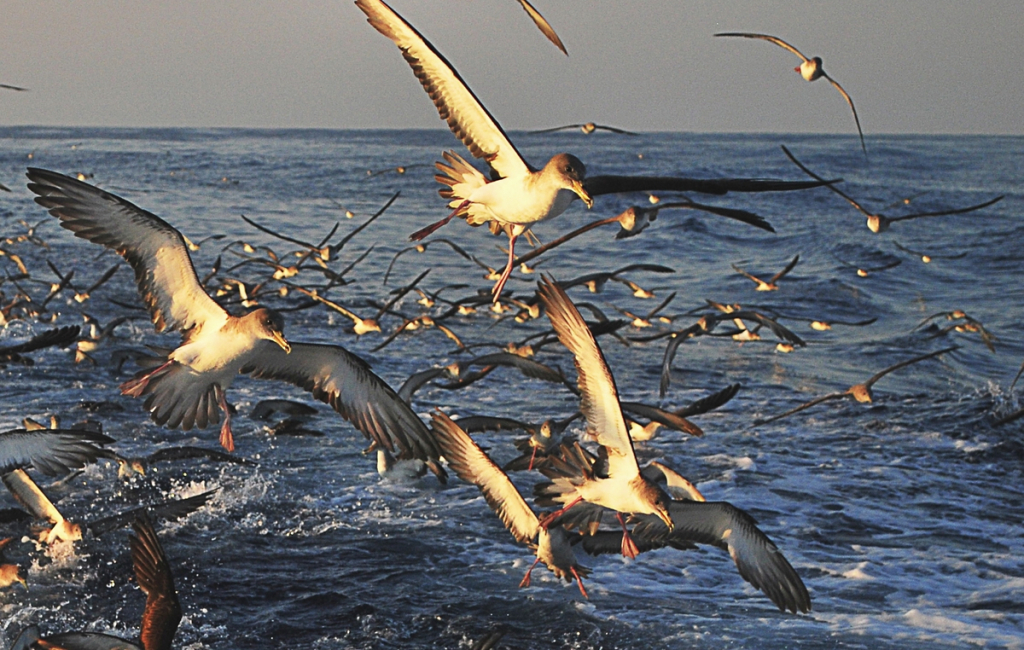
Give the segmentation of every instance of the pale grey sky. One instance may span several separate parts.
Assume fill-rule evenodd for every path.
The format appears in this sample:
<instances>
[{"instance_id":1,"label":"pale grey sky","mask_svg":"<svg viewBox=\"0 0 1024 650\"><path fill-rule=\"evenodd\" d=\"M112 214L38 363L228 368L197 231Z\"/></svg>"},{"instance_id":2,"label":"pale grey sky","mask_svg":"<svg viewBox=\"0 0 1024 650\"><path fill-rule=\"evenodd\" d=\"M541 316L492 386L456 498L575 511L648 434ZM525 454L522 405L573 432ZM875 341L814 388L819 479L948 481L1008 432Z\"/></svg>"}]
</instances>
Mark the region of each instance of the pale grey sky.
<instances>
[{"instance_id":1,"label":"pale grey sky","mask_svg":"<svg viewBox=\"0 0 1024 650\"><path fill-rule=\"evenodd\" d=\"M529 129L589 120L635 130L855 133L852 117L840 95L823 80L808 85L792 69L800 60L782 49L762 41L711 38L718 31L755 31L782 37L810 56L822 56L825 69L853 95L865 133L1024 133L1024 7L1019 0L975 2L952 0L853 1L838 3L653 0L533 0L563 38L570 55L567 59L542 37L515 0L391 0L391 4L442 52L506 129ZM433 107L394 45L370 27L350 0L95 0L91 1L5 0L0 28L0 82L30 87L30 93L0 92L0 124L205 127L444 128Z\"/></svg>"}]
</instances>

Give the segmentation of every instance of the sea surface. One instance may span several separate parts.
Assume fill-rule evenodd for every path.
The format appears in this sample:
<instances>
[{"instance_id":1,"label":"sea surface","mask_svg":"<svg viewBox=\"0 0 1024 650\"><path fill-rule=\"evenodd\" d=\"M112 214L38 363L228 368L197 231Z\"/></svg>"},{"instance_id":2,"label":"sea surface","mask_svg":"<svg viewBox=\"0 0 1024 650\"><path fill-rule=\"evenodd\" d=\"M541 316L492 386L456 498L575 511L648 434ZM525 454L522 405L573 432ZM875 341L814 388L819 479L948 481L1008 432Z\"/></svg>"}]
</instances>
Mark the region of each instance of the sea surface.
<instances>
[{"instance_id":1,"label":"sea surface","mask_svg":"<svg viewBox=\"0 0 1024 650\"><path fill-rule=\"evenodd\" d=\"M102 463L65 482L42 484L69 520L86 522L144 503L220 488L212 503L178 522L158 525L184 610L177 648L468 648L492 631L504 630L503 648L901 648L1024 647L1024 419L996 428L991 422L1021 406L1009 387L1024 357L1024 137L870 136L866 161L854 136L656 133L636 137L568 132L546 136L512 132L523 155L537 166L560 150L579 155L591 173L806 179L780 150L780 143L863 204L891 216L969 206L1005 194L1003 201L976 213L895 223L887 233L873 234L852 206L826 189L689 199L758 213L773 224L775 235L703 211L667 210L641 235L616 241L615 226L599 228L546 254L533 276L517 271L507 287L529 296L541 271L561 280L642 262L666 265L673 273L632 272L624 276L657 294L641 300L623 283L608 282L600 294L578 286L569 295L619 319L617 308L643 315L674 291L660 330L687 328L716 301L773 313L807 343L786 354L767 330L753 343L706 335L680 345L665 398L657 392L666 339L644 343L599 339L623 398L678 408L736 382L743 388L724 408L693 419L706 433L702 439L667 430L636 448L641 461L660 458L690 478L709 500L726 500L752 514L801 575L814 599L809 615L784 614L739 576L728 554L710 546L689 552L662 549L629 561L615 556L579 557L594 572L586 582L591 599L539 567L529 588L517 587L534 556L505 530L474 487L456 478L399 483L380 479L363 436L337 414L293 386L241 377L230 388L238 455L258 463L254 467L192 460L151 466L145 475L119 480L114 463ZM221 255L221 276L267 283L261 301L283 309L304 302L296 291L280 297L266 262L245 263L237 240L270 247L283 259L298 247L251 228L240 215L296 239L317 243L340 221L335 243L400 193L383 215L346 244L328 266L336 272L370 251L328 297L367 317L393 288L432 268L420 286L454 300L491 287L484 270L439 244L400 256L385 287L384 273L412 232L447 214L431 166L445 148L464 152L448 131L28 128L0 128L0 184L0 237L15 237L31 225L44 244L0 241L0 248L21 257L33 277L17 284L40 302L56 279L46 259L83 288L119 261L123 268L83 304L62 293L48 305L54 324L16 319L0 330L1 346L57 326L134 315L90 363L74 364L72 352L52 349L30 354L36 364L0 367L0 430L19 428L22 418L101 421L120 454L138 456L178 443L217 448L217 431L172 431L151 423L140 401L119 395L118 385L137 369L112 363L119 351L178 344L175 334L156 334L142 311L131 272L120 258L61 229L24 188L28 165L76 174L159 215L197 243L214 234L193 256L201 277ZM0 647L31 623L50 633L80 628L135 637L145 599L134 583L125 529L37 551L24 524L8 524L0 534L19 538L6 555L29 569L29 592L18 587L0 592ZM340 344L362 356L396 389L412 373L498 349L550 328L546 318L520 323L484 310L444 322L465 344L493 344L463 353L437 328L408 332L377 352L383 334L353 335L348 319L324 307L286 313L289 339ZM436 406L453 415L488 414L532 422L568 416L579 406L570 391L503 368L461 392L426 386L412 404L424 419ZM886 376L874 386L874 403L833 400L765 426L751 424L822 394L844 390L896 362L955 344L956 350ZM265 398L295 398L317 406L320 415L306 425L324 437L275 436L247 414ZM593 211L576 201L565 214L533 229L542 242L650 199L642 194L599 197ZM447 237L492 267L502 267L505 240L456 220L430 238ZM767 279L799 253L800 262L773 293L759 293L732 265ZM993 353L977 333L948 330L952 310L964 310L995 337ZM500 463L516 455L512 432L477 437ZM556 343L535 358L574 374L571 357ZM289 282L322 286L325 277L312 264ZM814 331L813 319L873 323ZM413 292L396 306L408 315L424 313ZM540 475L519 473L513 480L527 496ZM903 264L859 278L855 269L898 261ZM18 274L10 255L0 258L5 277ZM385 335L401 324L399 316L383 317ZM928 264L895 244L934 256ZM624 326L624 339L653 333ZM14 280L0 285L10 301ZM0 509L16 505L4 492Z\"/></svg>"}]
</instances>

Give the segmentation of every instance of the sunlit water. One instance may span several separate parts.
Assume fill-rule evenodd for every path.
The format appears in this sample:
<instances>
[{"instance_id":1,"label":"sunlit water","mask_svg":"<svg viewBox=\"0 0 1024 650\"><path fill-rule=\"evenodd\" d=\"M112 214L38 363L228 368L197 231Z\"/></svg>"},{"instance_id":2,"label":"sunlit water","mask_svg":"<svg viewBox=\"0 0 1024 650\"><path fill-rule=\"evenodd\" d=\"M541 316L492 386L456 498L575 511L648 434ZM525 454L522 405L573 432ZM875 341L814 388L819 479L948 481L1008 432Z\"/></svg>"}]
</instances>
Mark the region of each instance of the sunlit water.
<instances>
[{"instance_id":1,"label":"sunlit water","mask_svg":"<svg viewBox=\"0 0 1024 650\"><path fill-rule=\"evenodd\" d=\"M1006 200L979 213L895 224L889 232L875 236L847 203L827 190L693 199L753 211L772 221L775 236L710 214L668 210L641 236L616 242L610 228L596 230L550 253L539 269L561 280L642 261L670 265L676 273L629 275L659 297L642 301L613 281L599 295L575 288L571 295L617 317L613 305L642 314L674 290L678 295L665 313L682 314L711 300L775 309L809 344L784 355L771 339L741 345L727 338L700 338L680 346L664 406L679 407L736 381L744 387L727 407L696 419L708 435L696 440L671 431L637 447L641 460L663 458L697 483L709 500L727 500L753 514L806 581L814 602L810 615L785 615L740 578L728 556L716 549L654 552L631 562L614 557L588 558L590 600L541 569L528 590L516 587L533 557L502 528L474 487L457 480L398 485L380 481L361 435L323 404L314 426L325 438L274 438L245 415L260 398L310 399L291 386L242 378L231 388L239 453L259 467L183 462L153 467L146 476L120 481L112 464L96 465L50 494L71 520L86 521L144 502L221 487L211 505L161 530L185 613L174 645L184 648L466 648L496 627L508 629L504 648L679 648L1024 646L1024 546L1021 526L1024 449L1020 422L996 429L990 419L1018 407L1007 388L1022 359L1024 139L993 137L873 137L867 164L851 137L654 134L634 138L568 133L551 136L512 134L524 155L537 165L555 151L573 151L592 173L803 178L777 147L785 142L812 170L847 181L841 187L873 210L913 196L886 214L967 206L1005 193ZM411 232L445 215L430 166L443 149L458 145L446 131L360 131L126 130L17 128L0 130L0 181L14 190L0 197L3 235L25 232L18 221L37 222L48 251L25 242L1 247L22 256L36 279L52 282L46 258L84 287L119 259L61 230L23 187L26 166L93 174L92 181L161 216L194 240L221 233L194 255L201 275L231 239L290 248L244 224L241 214L299 239L317 241L341 220L337 241L401 190L392 209L349 243L330 267L338 271L372 246L374 250L330 296L364 314L384 295L383 273ZM34 353L35 366L0 369L0 427L16 428L23 417L99 418L123 454L140 455L170 444L216 445L216 431L169 431L150 423L139 401L120 396L117 387L134 369L115 370L108 360L114 350L176 344L142 319L118 330L118 341L96 353L99 367L73 366L67 350ZM6 646L23 626L38 622L46 632L85 628L135 636L144 601L131 576L126 533L122 530L43 553L21 543L8 555L29 568L30 589L0 593L0 641ZM414 371L464 358L436 328L407 335L377 353L378 334L355 338L342 317L317 309L288 314L291 339L339 343L364 356L393 387ZM437 405L452 414L492 414L532 421L569 415L578 407L571 393L503 368L463 392L424 388L413 404L423 417ZM454 298L489 286L480 269L440 245L399 258L389 285L402 284L430 266L424 289L469 282L444 294ZM624 346L606 337L601 343L623 396L656 404L664 341ZM753 428L751 421L864 380L890 363L956 343L959 350L888 376L876 385L874 404L832 401L774 424ZM82 310L104 321L124 311L107 299L138 302L129 269L124 268L83 306L61 296L57 324L80 324ZM549 326L546 319L522 325L483 313L446 322L466 343L518 341ZM578 201L565 215L534 230L543 242L647 197L602 197L590 213ZM976 334L914 329L927 315L962 308L998 337L992 354ZM503 264L499 238L455 222L440 232L494 267ZM799 252L802 260L776 293L760 294L730 264L768 278ZM0 331L0 344L21 340L49 325L17 321ZM515 456L509 433L479 437L500 462ZM878 322L818 333L799 318ZM839 259L867 266L899 259L902 266L860 278ZM560 346L548 346L538 358L571 372L572 363ZM925 263L893 246L896 241L911 249L964 258ZM121 409L88 414L78 406L82 400L111 402ZM517 273L508 286L528 293L536 277ZM252 280L273 270L249 265L231 273ZM310 270L295 280L317 285L323 278ZM300 302L296 294L269 302L281 308ZM41 300L47 285L19 283ZM26 529L11 524L0 535L24 536ZM514 477L527 494L535 475ZM406 173L366 174L402 164ZM398 307L419 314L413 295ZM225 252L224 269L242 260Z\"/></svg>"}]
</instances>

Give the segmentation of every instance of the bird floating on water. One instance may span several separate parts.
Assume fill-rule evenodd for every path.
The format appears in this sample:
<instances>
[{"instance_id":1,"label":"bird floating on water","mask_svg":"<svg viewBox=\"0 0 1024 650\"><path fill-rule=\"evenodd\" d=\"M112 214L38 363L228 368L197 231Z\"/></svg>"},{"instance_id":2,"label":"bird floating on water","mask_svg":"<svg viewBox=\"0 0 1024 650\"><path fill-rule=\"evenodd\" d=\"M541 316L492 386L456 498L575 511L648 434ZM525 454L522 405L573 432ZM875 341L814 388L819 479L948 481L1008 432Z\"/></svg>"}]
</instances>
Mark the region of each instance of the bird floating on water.
<instances>
[{"instance_id":1,"label":"bird floating on water","mask_svg":"<svg viewBox=\"0 0 1024 650\"><path fill-rule=\"evenodd\" d=\"M831 83L844 98L850 107L854 117L860 139L862 150L866 157L866 148L863 134L857 113L852 99L839 83L832 78L824 71L820 57L808 58L794 47L781 39L770 35L751 33L716 33L715 37L739 37L764 40L775 44L791 52L801 59L802 63L794 69L808 82L824 77Z\"/></svg>"}]
</instances>

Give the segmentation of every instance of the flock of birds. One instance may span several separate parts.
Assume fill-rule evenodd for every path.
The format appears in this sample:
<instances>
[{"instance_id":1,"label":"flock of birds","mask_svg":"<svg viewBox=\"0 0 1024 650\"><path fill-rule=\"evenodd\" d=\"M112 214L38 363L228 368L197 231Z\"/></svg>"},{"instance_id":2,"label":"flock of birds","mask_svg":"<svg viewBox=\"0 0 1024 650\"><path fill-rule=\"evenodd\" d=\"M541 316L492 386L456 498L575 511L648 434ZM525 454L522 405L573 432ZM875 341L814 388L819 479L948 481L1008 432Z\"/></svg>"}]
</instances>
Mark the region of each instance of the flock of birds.
<instances>
[{"instance_id":1,"label":"flock of birds","mask_svg":"<svg viewBox=\"0 0 1024 650\"><path fill-rule=\"evenodd\" d=\"M34 518L49 520L51 527L37 532L41 545L82 539L82 528L66 520L25 470L56 477L105 459L118 463L122 475L145 471L146 463L197 458L218 462L249 462L236 456L228 389L239 374L294 384L330 406L366 436L382 476L416 479L431 471L443 483L449 471L477 487L508 530L537 556L519 586L530 586L532 569L540 562L557 577L576 584L585 599L588 569L578 562L575 545L592 555L615 553L632 558L648 550L709 544L727 551L741 575L783 611L809 612L812 599L798 573L748 514L726 502L708 502L692 483L661 461L640 465L633 447L664 427L699 436L704 431L688 419L727 403L741 387L734 384L678 411L622 400L597 339L623 336L620 329L660 327L655 335L631 337L637 341L666 340L660 391L666 395L678 346L698 336L723 336L750 342L771 331L783 353L806 342L780 322L787 317L762 309L710 302L673 318L663 315L675 293L644 315L618 309L625 318L610 318L596 305L571 299L566 291L579 286L597 292L608 282L624 283L640 299L654 294L629 278L630 272L665 273L673 269L642 263L562 281L543 276L532 293L504 292L515 268L532 274L531 260L594 228L616 223L621 237L637 236L665 209L703 210L773 232L771 224L750 211L699 204L684 196L601 219L521 256L514 246L535 224L562 214L577 197L590 208L604 194L693 192L713 194L828 188L860 211L877 234L897 221L974 212L998 202L1002 196L968 207L893 217L873 213L784 150L810 180L704 179L588 174L583 161L568 153L557 154L538 170L525 161L499 125L443 56L398 14L380 0L356 0L371 26L395 43L454 134L489 168L486 175L452 150L436 166L450 214L412 234L416 244L395 256L437 245L486 270L494 289L451 300L440 293L466 287L452 284L430 294L418 286L430 269L390 295L370 318L328 296L363 257L338 272L328 265L351 238L386 211L394 200L337 244L330 244L337 227L318 243L307 242L246 219L251 226L300 248L286 254L236 241L223 248L244 260L200 277L189 254L221 236L193 242L160 217L83 179L32 167L27 175L36 202L77 237L117 252L132 268L141 298L156 330L182 333L179 347L156 354L129 354L115 360L142 368L120 386L121 394L138 398L156 424L186 430L220 424L220 443L227 453L195 447L166 448L145 459L122 457L96 422L86 421L67 429L25 421L25 428L0 434L0 467L5 485ZM150 522L181 517L205 505L212 492L132 510L86 526L95 533L132 524L130 543L135 575L147 598L138 645L91 631L42 635L36 626L25 629L12 648L170 648L181 614L169 562ZM351 319L355 336L382 332L385 316L402 320L376 349L421 329L440 329L466 356L462 361L416 373L395 391L364 360L338 345L302 342L287 326L283 311L262 306L261 299L301 296L288 310L323 308ZM579 411L562 420L527 423L501 417L471 416L453 418L437 408L427 426L411 406L416 390L430 383L456 391L503 367L563 387L579 396ZM32 225L22 235L7 239L0 255L18 270L0 285L1 320L53 320L58 297L82 305L118 272L116 265L88 288L47 260L56 277L44 299L34 298L22 285L39 277L13 249L16 244L46 246ZM30 363L29 352L51 346L75 346L76 362L95 362L92 351L114 338L117 327L136 317L125 302L126 315L105 325L87 317L88 335L75 326L52 329L22 344L0 348L3 363ZM550 330L476 357L450 324L489 309L519 322L548 318ZM492 268L448 239L426 237L456 217L508 237L505 268ZM754 423L771 422L835 398L871 402L873 385L889 373L957 349L953 346L900 361L863 382ZM822 68L820 58L809 59L783 40L762 34L724 33L715 36L762 39L800 56L798 71L808 81L826 77L851 106L865 156L867 151L852 98ZM530 435L515 441L520 456L501 467L469 434L489 430L520 430ZM299 434L313 408L280 398L258 404L253 419L288 416L274 429ZM570 350L576 369L576 381L533 357L556 342ZM991 348L994 336L964 312L947 312L948 329L977 334ZM799 255L766 280L734 265L760 291L775 291L800 261ZM508 476L514 471L540 472L532 508ZM7 561L0 566L0 588L27 583L23 568ZM550 40L566 51L554 30L526 0L518 1ZM270 272L251 282L230 276L235 269L255 267ZM410 315L395 305L414 292L425 310ZM870 325L872 320L848 322L812 320L811 329ZM587 133L602 129L629 136L628 131L589 123L571 126ZM299 272L323 278L324 285L297 282ZM228 312L228 303L252 308L241 316ZM857 266L859 275L882 270ZM577 435L569 434L572 423L582 423ZM0 552L15 541L0 540ZM676 329L676 319L692 322Z\"/></svg>"}]
</instances>

